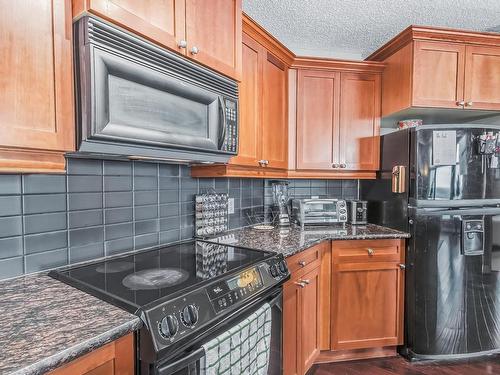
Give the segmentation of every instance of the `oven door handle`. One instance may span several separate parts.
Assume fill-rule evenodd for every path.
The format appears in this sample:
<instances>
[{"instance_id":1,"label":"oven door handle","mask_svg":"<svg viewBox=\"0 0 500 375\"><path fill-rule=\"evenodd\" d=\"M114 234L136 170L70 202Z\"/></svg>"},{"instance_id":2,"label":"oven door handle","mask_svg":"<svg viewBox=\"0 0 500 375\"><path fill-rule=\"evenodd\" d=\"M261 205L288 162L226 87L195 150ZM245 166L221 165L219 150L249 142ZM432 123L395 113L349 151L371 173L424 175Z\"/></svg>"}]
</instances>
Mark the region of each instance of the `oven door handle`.
<instances>
[{"instance_id":1,"label":"oven door handle","mask_svg":"<svg viewBox=\"0 0 500 375\"><path fill-rule=\"evenodd\" d=\"M203 347L200 348L191 353L184 357L174 362L165 365L158 368L156 374L159 375L170 375L176 373L176 372L185 368L190 364L197 361L205 356L205 352Z\"/></svg>"}]
</instances>

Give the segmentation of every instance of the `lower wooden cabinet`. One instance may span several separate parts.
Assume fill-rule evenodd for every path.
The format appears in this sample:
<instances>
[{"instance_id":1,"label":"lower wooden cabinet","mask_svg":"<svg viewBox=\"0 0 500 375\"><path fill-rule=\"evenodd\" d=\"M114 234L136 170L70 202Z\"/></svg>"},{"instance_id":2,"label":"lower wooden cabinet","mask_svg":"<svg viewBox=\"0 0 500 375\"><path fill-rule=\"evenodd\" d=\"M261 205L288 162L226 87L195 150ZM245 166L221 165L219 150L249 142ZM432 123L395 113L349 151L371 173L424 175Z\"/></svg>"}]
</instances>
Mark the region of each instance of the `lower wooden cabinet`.
<instances>
[{"instance_id":1,"label":"lower wooden cabinet","mask_svg":"<svg viewBox=\"0 0 500 375\"><path fill-rule=\"evenodd\" d=\"M103 346L49 373L49 375L135 375L135 369L134 333L130 334Z\"/></svg>"},{"instance_id":2,"label":"lower wooden cabinet","mask_svg":"<svg viewBox=\"0 0 500 375\"><path fill-rule=\"evenodd\" d=\"M283 293L283 373L288 375L299 374L305 374L313 364L320 352L321 338L321 302L320 288L321 282L320 276L322 254L329 249L329 243L322 243L292 257L286 260L292 273L291 279L284 285Z\"/></svg>"},{"instance_id":3,"label":"lower wooden cabinet","mask_svg":"<svg viewBox=\"0 0 500 375\"><path fill-rule=\"evenodd\" d=\"M326 241L287 259L292 278L283 287L283 373L287 375L304 375L314 363L390 356L396 354L396 346L403 343L404 263L404 240L396 239Z\"/></svg>"},{"instance_id":4,"label":"lower wooden cabinet","mask_svg":"<svg viewBox=\"0 0 500 375\"><path fill-rule=\"evenodd\" d=\"M331 350L347 350L402 345L403 333L404 266L404 241L398 240L364 240L360 241L332 241L332 265L331 288L332 292L331 305Z\"/></svg>"}]
</instances>

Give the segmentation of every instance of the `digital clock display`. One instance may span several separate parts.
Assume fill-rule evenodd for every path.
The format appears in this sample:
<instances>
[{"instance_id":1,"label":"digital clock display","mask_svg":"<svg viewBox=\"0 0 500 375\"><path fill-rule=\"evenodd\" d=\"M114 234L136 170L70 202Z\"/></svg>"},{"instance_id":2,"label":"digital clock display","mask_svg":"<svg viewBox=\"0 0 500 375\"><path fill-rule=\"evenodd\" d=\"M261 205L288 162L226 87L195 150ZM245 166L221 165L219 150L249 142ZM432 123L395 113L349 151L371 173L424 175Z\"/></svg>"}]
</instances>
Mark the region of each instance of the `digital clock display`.
<instances>
[{"instance_id":1,"label":"digital clock display","mask_svg":"<svg viewBox=\"0 0 500 375\"><path fill-rule=\"evenodd\" d=\"M239 288L243 288L251 284L253 285L257 285L261 283L261 278L259 272L255 268L250 270L246 271L235 277L227 281L227 284L230 290L234 290Z\"/></svg>"}]
</instances>

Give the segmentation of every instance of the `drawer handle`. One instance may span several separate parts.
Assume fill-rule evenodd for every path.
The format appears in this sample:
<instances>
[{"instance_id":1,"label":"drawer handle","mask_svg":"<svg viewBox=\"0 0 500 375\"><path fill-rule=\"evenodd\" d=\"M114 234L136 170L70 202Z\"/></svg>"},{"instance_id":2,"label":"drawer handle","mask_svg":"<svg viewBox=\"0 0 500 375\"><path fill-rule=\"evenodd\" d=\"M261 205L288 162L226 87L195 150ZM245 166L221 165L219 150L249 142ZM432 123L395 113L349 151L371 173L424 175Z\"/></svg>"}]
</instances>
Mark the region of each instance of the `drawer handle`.
<instances>
[{"instance_id":1,"label":"drawer handle","mask_svg":"<svg viewBox=\"0 0 500 375\"><path fill-rule=\"evenodd\" d=\"M302 284L308 285L310 284L310 280L308 279L300 279L299 282L304 283Z\"/></svg>"},{"instance_id":2,"label":"drawer handle","mask_svg":"<svg viewBox=\"0 0 500 375\"><path fill-rule=\"evenodd\" d=\"M297 285L302 288L305 288L306 284L302 282L294 282L295 285Z\"/></svg>"},{"instance_id":3,"label":"drawer handle","mask_svg":"<svg viewBox=\"0 0 500 375\"><path fill-rule=\"evenodd\" d=\"M299 261L298 264L299 265L302 267L305 267L307 263L304 261Z\"/></svg>"},{"instance_id":4,"label":"drawer handle","mask_svg":"<svg viewBox=\"0 0 500 375\"><path fill-rule=\"evenodd\" d=\"M367 251L369 256L373 256L375 253L375 251L371 248L367 248Z\"/></svg>"}]
</instances>

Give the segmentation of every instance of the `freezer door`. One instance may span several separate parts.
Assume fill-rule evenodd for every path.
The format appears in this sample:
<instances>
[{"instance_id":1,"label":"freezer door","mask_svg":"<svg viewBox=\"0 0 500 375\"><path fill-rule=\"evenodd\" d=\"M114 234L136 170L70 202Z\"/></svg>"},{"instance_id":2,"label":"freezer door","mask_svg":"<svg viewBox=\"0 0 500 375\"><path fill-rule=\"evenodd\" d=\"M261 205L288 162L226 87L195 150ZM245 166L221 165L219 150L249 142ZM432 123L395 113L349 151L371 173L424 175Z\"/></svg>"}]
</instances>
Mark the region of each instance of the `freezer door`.
<instances>
[{"instance_id":1,"label":"freezer door","mask_svg":"<svg viewBox=\"0 0 500 375\"><path fill-rule=\"evenodd\" d=\"M500 350L500 282L499 278L500 264L500 208L482 208L446 210L430 209L410 209L410 217L412 221L412 238L409 243L407 256L408 266L407 271L406 348L416 357L457 356L466 356L476 353Z\"/></svg>"},{"instance_id":2,"label":"freezer door","mask_svg":"<svg viewBox=\"0 0 500 375\"><path fill-rule=\"evenodd\" d=\"M439 125L437 126L425 126L412 132L412 144L417 152L412 154L412 163L415 169L413 184L414 190L412 197L417 201L409 202L420 207L453 206L474 206L480 204L489 204L500 203L500 164L498 155L495 151L496 141L490 140L491 147L485 148L484 135L490 133L489 137L495 138L500 128L488 127L474 125ZM489 201L478 202L485 199Z\"/></svg>"}]
</instances>

